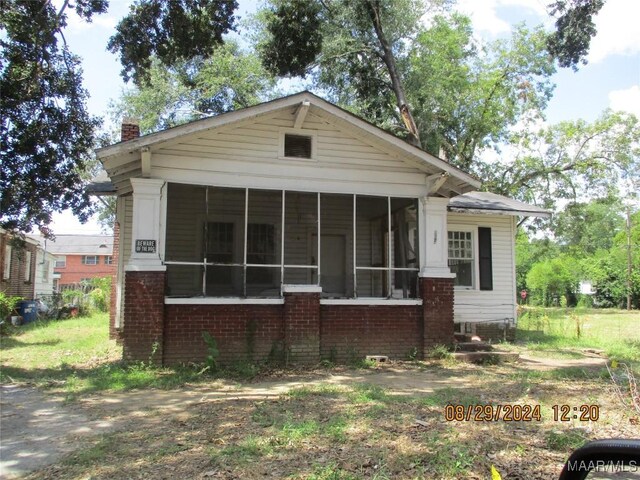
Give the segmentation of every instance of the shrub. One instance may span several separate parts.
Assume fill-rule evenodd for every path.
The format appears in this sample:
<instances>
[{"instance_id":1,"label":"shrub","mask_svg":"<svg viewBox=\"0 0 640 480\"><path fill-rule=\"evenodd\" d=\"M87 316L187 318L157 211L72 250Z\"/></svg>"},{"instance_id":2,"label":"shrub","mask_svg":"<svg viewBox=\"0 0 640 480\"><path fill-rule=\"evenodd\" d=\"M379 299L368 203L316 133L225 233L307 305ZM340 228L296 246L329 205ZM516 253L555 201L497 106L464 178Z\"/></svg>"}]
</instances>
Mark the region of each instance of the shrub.
<instances>
[{"instance_id":1,"label":"shrub","mask_svg":"<svg viewBox=\"0 0 640 480\"><path fill-rule=\"evenodd\" d=\"M12 296L8 295L3 292L0 292L0 320L4 320L14 311L18 304L22 299L21 297Z\"/></svg>"}]
</instances>

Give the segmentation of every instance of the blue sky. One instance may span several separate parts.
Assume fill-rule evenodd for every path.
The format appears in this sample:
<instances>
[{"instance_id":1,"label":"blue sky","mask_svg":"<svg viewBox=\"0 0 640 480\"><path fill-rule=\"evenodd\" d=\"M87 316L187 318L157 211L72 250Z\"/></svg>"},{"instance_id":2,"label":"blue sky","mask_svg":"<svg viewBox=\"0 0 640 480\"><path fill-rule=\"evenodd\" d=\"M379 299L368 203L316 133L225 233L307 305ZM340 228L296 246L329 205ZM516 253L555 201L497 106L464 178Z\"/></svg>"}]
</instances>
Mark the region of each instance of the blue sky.
<instances>
[{"instance_id":1,"label":"blue sky","mask_svg":"<svg viewBox=\"0 0 640 480\"><path fill-rule=\"evenodd\" d=\"M553 79L557 86L546 113L548 123L581 118L591 122L606 108L625 110L640 116L640 29L636 23L640 15L640 0L607 0L596 20L598 33L592 42L587 65L574 72L570 69L559 69ZM90 95L88 106L92 114L101 116L106 115L109 101L118 97L124 85L119 75L120 67L117 58L106 50L106 45L118 22L128 12L129 0L111 0L108 14L95 17L93 24L87 24L71 15L65 35L71 49L83 59L85 87ZM458 0L457 9L471 16L476 34L480 38L487 41L507 36L515 24L525 22L530 26L543 24L550 30L553 26L553 20L546 15L545 5L552 0ZM93 222L82 226L68 213L55 216L53 228L55 233L96 233L100 228ZM241 18L256 8L256 0L239 0L239 14Z\"/></svg>"}]
</instances>

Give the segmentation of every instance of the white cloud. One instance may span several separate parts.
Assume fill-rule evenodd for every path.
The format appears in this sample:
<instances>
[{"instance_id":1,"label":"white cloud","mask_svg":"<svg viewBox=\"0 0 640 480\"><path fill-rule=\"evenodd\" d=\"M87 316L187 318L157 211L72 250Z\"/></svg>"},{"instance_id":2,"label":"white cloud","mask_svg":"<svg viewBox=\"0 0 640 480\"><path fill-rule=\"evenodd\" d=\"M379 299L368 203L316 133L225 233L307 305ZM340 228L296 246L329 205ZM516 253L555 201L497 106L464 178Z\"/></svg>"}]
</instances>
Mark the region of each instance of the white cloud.
<instances>
[{"instance_id":1,"label":"white cloud","mask_svg":"<svg viewBox=\"0 0 640 480\"><path fill-rule=\"evenodd\" d=\"M608 56L616 54L625 55L636 55L640 53L640 31L638 27L638 20L640 16L640 2L625 0L608 0L595 18L597 33L591 43L588 59L589 63L598 63Z\"/></svg>"},{"instance_id":2,"label":"white cloud","mask_svg":"<svg viewBox=\"0 0 640 480\"><path fill-rule=\"evenodd\" d=\"M494 37L511 31L512 27L510 23L502 19L498 15L497 10L502 7L509 7L522 8L524 13L533 13L541 17L542 22L548 19L545 7L545 3L538 0L460 0L457 4L456 9L461 12L469 15L472 19L475 31L481 34L487 34Z\"/></svg>"},{"instance_id":3,"label":"white cloud","mask_svg":"<svg viewBox=\"0 0 640 480\"><path fill-rule=\"evenodd\" d=\"M611 91L608 95L609 101L609 106L614 110L622 110L634 114L640 118L640 86L634 85L627 89Z\"/></svg>"},{"instance_id":4,"label":"white cloud","mask_svg":"<svg viewBox=\"0 0 640 480\"><path fill-rule=\"evenodd\" d=\"M128 10L130 1L117 0L111 2L106 13L93 15L92 22L88 22L81 18L76 14L75 9L69 6L64 10L67 16L67 25L64 31L65 35L72 34L81 34L91 29L98 28L109 30L114 30L118 22ZM53 0L54 8L59 9L63 4L63 0Z\"/></svg>"}]
</instances>

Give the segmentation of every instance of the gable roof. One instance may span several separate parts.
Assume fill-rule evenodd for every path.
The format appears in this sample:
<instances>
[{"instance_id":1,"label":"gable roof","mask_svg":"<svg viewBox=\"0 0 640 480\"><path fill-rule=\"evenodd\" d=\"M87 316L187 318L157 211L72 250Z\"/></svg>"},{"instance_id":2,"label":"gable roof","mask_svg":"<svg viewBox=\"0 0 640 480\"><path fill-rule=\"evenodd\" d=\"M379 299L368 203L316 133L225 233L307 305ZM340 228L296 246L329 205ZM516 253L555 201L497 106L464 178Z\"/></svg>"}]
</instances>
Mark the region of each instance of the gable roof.
<instances>
[{"instance_id":1,"label":"gable roof","mask_svg":"<svg viewBox=\"0 0 640 480\"><path fill-rule=\"evenodd\" d=\"M46 246L46 250L55 255L113 255L113 235L62 235L56 235L54 240L39 239L41 244Z\"/></svg>"},{"instance_id":2,"label":"gable roof","mask_svg":"<svg viewBox=\"0 0 640 480\"><path fill-rule=\"evenodd\" d=\"M403 161L430 175L434 175L443 173L447 175L446 185L455 195L469 191L480 186L480 181L449 163L422 150L387 132L359 117L307 91L298 93L249 107L202 119L99 149L96 152L112 180L115 187L119 188L119 181L140 174L140 169L136 166L141 164L141 151L179 138L247 120L308 102L317 114L334 124L354 128L373 145L391 149L398 152ZM96 194L110 192L110 187L106 184L100 185L96 184L94 190Z\"/></svg>"},{"instance_id":3,"label":"gable roof","mask_svg":"<svg viewBox=\"0 0 640 480\"><path fill-rule=\"evenodd\" d=\"M480 213L504 215L545 217L550 217L551 213L545 209L490 192L485 192L473 191L455 197L450 200L448 208L450 211L466 213Z\"/></svg>"}]
</instances>

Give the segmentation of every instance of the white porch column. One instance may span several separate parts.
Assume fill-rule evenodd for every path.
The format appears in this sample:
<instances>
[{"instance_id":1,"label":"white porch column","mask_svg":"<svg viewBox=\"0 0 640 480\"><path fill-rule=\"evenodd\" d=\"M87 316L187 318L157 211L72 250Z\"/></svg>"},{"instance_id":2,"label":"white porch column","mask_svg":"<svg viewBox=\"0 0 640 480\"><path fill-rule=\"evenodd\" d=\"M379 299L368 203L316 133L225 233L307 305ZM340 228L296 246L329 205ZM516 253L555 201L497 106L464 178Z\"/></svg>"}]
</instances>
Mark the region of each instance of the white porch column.
<instances>
[{"instance_id":1,"label":"white porch column","mask_svg":"<svg viewBox=\"0 0 640 480\"><path fill-rule=\"evenodd\" d=\"M454 278L456 274L452 274L448 266L447 208L449 198L431 197L422 197L419 204L420 260L420 269L419 276L427 278Z\"/></svg>"},{"instance_id":2,"label":"white porch column","mask_svg":"<svg viewBox=\"0 0 640 480\"><path fill-rule=\"evenodd\" d=\"M163 271L167 269L162 262L164 255L164 229L166 213L166 195L163 195L164 180L144 178L132 178L131 182L133 189L133 216L131 253L129 261L126 267L127 271Z\"/></svg>"}]
</instances>

